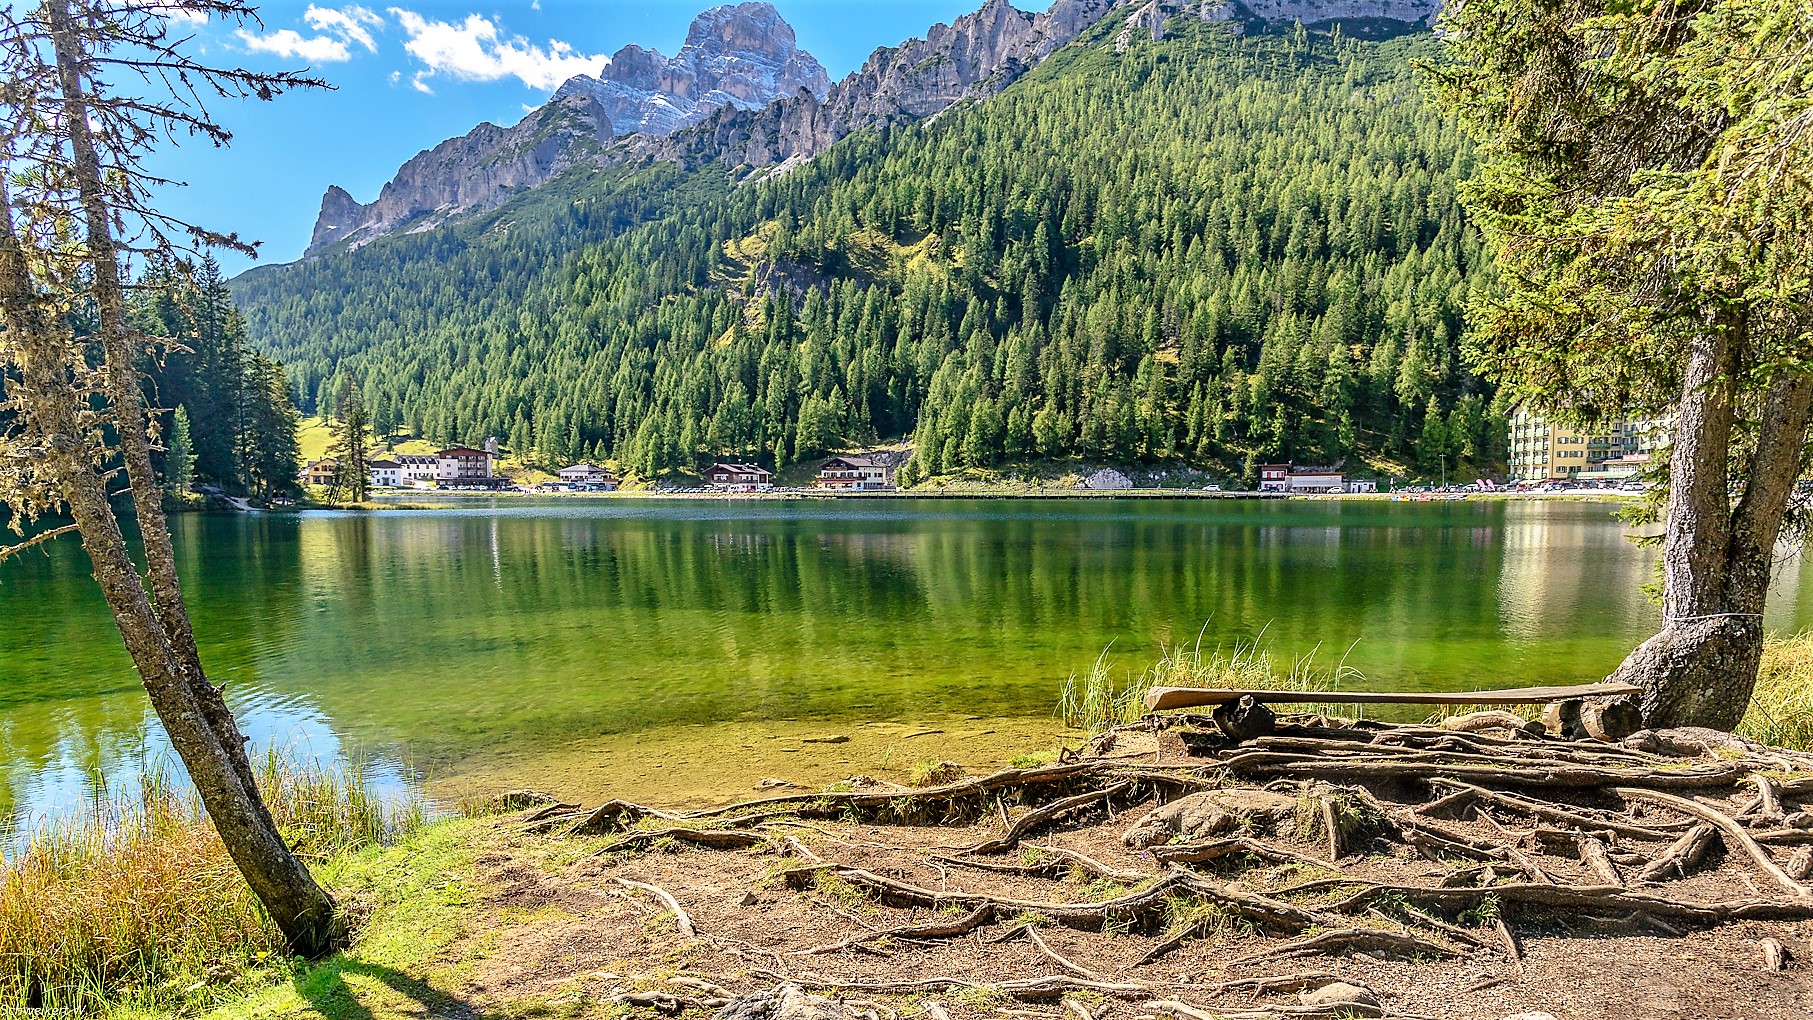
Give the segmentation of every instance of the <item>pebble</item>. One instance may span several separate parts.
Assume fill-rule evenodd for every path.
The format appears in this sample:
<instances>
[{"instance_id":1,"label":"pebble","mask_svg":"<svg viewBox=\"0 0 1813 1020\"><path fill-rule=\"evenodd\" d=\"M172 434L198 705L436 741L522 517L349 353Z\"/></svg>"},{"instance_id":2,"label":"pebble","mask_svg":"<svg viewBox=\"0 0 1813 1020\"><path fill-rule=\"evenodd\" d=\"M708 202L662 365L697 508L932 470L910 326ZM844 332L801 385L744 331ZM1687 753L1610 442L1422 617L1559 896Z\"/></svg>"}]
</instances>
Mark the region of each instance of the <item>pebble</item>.
<instances>
[{"instance_id":1,"label":"pebble","mask_svg":"<svg viewBox=\"0 0 1813 1020\"><path fill-rule=\"evenodd\" d=\"M1379 1006L1379 1000L1369 989L1343 982L1336 982L1317 988L1303 991L1300 995L1301 1002L1307 1006L1317 1007L1340 1006L1358 1006L1375 1007Z\"/></svg>"},{"instance_id":2,"label":"pebble","mask_svg":"<svg viewBox=\"0 0 1813 1020\"><path fill-rule=\"evenodd\" d=\"M1507 1016L1504 1020L1557 1020L1552 1014L1540 1012L1524 1012Z\"/></svg>"}]
</instances>

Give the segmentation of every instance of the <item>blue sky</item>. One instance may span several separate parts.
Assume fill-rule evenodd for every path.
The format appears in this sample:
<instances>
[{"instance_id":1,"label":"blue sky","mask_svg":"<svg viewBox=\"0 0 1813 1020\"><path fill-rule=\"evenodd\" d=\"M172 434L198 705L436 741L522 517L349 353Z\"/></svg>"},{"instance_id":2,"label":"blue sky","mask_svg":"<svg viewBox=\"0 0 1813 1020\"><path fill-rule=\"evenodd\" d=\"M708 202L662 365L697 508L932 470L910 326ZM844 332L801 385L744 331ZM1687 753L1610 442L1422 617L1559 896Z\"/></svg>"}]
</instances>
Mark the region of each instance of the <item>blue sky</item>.
<instances>
[{"instance_id":1,"label":"blue sky","mask_svg":"<svg viewBox=\"0 0 1813 1020\"><path fill-rule=\"evenodd\" d=\"M199 25L195 44L210 62L266 70L308 68L336 86L335 90L295 93L268 103L217 103L211 111L235 136L225 151L196 142L158 154L153 169L188 186L168 189L160 198L166 209L192 220L263 242L259 264L294 260L307 244L323 191L334 183L369 202L403 161L447 138L463 134L482 121L512 124L574 72L594 69L611 53L631 41L671 55L679 50L691 20L711 0L529 0L454 2L342 2L263 4L261 26ZM857 68L876 47L895 44L980 6L983 0L772 0L807 49L823 63L835 81ZM238 255L219 255L230 274L254 264Z\"/></svg>"}]
</instances>

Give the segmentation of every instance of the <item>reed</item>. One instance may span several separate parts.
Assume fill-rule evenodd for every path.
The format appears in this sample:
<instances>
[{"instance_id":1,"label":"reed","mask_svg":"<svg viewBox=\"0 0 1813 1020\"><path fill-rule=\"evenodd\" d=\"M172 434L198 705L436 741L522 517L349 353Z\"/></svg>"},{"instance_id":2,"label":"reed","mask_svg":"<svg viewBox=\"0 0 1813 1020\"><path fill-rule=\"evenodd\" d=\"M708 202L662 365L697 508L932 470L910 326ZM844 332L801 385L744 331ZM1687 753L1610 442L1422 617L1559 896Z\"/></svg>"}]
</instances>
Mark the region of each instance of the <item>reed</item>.
<instances>
[{"instance_id":1,"label":"reed","mask_svg":"<svg viewBox=\"0 0 1813 1020\"><path fill-rule=\"evenodd\" d=\"M1316 664L1319 647L1281 669L1271 652L1262 632L1249 642L1236 642L1231 649L1219 647L1204 652L1200 633L1194 646L1164 649L1157 660L1140 673L1117 678L1104 650L1086 675L1070 675L1061 689L1058 713L1065 725L1094 734L1140 720L1146 713L1144 697L1151 688L1169 686L1304 691L1331 691L1363 678L1359 671L1346 664L1345 658L1330 669ZM1292 707L1294 711L1313 712L1322 710L1321 706Z\"/></svg>"},{"instance_id":2,"label":"reed","mask_svg":"<svg viewBox=\"0 0 1813 1020\"><path fill-rule=\"evenodd\" d=\"M124 1004L146 1007L191 1007L211 989L230 985L238 976L282 957L282 938L237 871L192 791L179 787L165 769L149 768L131 790L98 792L87 811L40 828L14 858L0 865L0 1015L10 1008L81 1015ZM312 865L370 846L389 844L424 825L427 813L418 801L394 808L381 803L355 773L300 764L274 752L257 762L260 786L286 839Z\"/></svg>"},{"instance_id":3,"label":"reed","mask_svg":"<svg viewBox=\"0 0 1813 1020\"><path fill-rule=\"evenodd\" d=\"M1793 636L1769 639L1765 645L1757 683L1749 707L1737 730L1738 734L1774 746L1800 750L1813 749L1813 630Z\"/></svg>"}]
</instances>

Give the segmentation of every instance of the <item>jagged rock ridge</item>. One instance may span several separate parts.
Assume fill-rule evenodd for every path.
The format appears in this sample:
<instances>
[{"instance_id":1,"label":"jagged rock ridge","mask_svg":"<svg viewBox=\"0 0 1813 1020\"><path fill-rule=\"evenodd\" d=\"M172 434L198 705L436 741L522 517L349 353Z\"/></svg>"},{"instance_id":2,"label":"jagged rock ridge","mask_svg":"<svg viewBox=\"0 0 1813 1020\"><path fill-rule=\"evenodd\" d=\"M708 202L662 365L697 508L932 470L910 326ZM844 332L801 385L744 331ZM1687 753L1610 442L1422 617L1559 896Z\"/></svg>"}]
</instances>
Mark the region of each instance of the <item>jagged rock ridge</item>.
<instances>
[{"instance_id":1,"label":"jagged rock ridge","mask_svg":"<svg viewBox=\"0 0 1813 1020\"><path fill-rule=\"evenodd\" d=\"M875 51L861 69L833 87L827 97L799 94L757 110L723 109L696 127L665 138L636 140L629 148L652 158L693 162L715 160L777 173L822 151L853 131L915 120L939 113L958 102L995 95L1118 7L1130 8L1115 44L1123 51L1137 30L1159 40L1170 17L1197 17L1209 21L1239 20L1325 22L1342 19L1379 19L1414 24L1429 21L1441 8L1443 0L1057 0L1041 15L1019 11L1004 0L988 0L979 11L931 29L925 38Z\"/></svg>"},{"instance_id":2,"label":"jagged rock ridge","mask_svg":"<svg viewBox=\"0 0 1813 1020\"><path fill-rule=\"evenodd\" d=\"M662 140L646 140L635 147L643 154L666 160L720 159L727 164L766 168L811 157L855 130L920 119L943 111L961 100L996 94L1125 0L1056 0L1045 13L1031 14L1016 9L1005 0L988 0L980 10L929 30L925 38L876 50L859 70L834 86L826 97L798 94L757 111L723 109L697 127Z\"/></svg>"},{"instance_id":3,"label":"jagged rock ridge","mask_svg":"<svg viewBox=\"0 0 1813 1020\"><path fill-rule=\"evenodd\" d=\"M509 129L485 122L464 136L446 141L408 160L372 203L362 205L341 187L333 186L325 193L307 255L344 243L355 247L403 229L426 230L460 214L495 207L515 194L537 186L578 163L594 161L614 137L608 117L595 99L577 94L543 106Z\"/></svg>"},{"instance_id":4,"label":"jagged rock ridge","mask_svg":"<svg viewBox=\"0 0 1813 1020\"><path fill-rule=\"evenodd\" d=\"M827 94L830 78L815 58L798 47L794 30L768 2L754 2L709 9L693 21L680 54L672 58L632 44L619 51L598 77L580 75L563 84L550 101L509 129L485 123L460 138L450 139L408 160L372 203L362 205L336 185L325 194L307 255L341 244L356 246L401 230L426 230L460 214L489 209L582 163L596 164L615 137L632 134L664 135L700 121L721 108L757 109L782 96Z\"/></svg>"}]
</instances>

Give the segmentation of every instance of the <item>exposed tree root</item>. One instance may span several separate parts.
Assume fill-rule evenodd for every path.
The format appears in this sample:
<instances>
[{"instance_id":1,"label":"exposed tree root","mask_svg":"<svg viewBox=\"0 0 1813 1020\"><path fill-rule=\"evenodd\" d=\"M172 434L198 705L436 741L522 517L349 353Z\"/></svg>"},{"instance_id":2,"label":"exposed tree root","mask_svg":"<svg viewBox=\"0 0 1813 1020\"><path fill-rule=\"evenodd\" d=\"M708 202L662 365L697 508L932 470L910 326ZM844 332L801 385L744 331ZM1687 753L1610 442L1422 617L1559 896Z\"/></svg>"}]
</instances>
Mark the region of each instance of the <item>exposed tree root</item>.
<instances>
[{"instance_id":1,"label":"exposed tree root","mask_svg":"<svg viewBox=\"0 0 1813 1020\"><path fill-rule=\"evenodd\" d=\"M1250 955L1233 961L1229 966L1242 966L1301 956L1327 954L1334 951L1367 950L1412 957L1426 956L1430 957L1453 956L1455 951L1444 945L1408 934L1368 928L1344 928L1305 935L1263 952Z\"/></svg>"},{"instance_id":2,"label":"exposed tree root","mask_svg":"<svg viewBox=\"0 0 1813 1020\"><path fill-rule=\"evenodd\" d=\"M1016 847L1022 838L1038 827L1065 815L1106 801L1129 790L1132 786L1131 781L1122 781L1106 788L1061 799L1034 810L1014 821L1003 835L963 848L959 852L972 855L1001 853Z\"/></svg>"},{"instance_id":3,"label":"exposed tree root","mask_svg":"<svg viewBox=\"0 0 1813 1020\"><path fill-rule=\"evenodd\" d=\"M1428 960L1485 953L1524 966L1514 926L1532 920L1616 933L1651 929L1674 933L1736 922L1813 919L1813 812L1805 809L1813 781L1757 774L1777 756L1671 758L1646 748L1474 731L1284 720L1270 736L1234 745L1218 730L1191 738L1200 758L1084 758L1041 768L1008 770L924 789L878 788L768 798L706 811L672 813L616 801L588 811L565 805L535 805L524 831L615 837L596 852L624 858L670 841L704 852L769 852L781 860L762 881L816 893L828 906L860 894L875 906L835 911L859 931L790 948L745 946L740 956L777 965L753 974L841 994L920 995L977 989L977 979L933 976L861 981L781 973L789 961L865 952L883 957L968 942L983 954L1014 938L1013 958L1063 973L988 981L986 988L1024 1002L1050 1002L1072 992L1091 992L1185 1018L1242 1015L1188 1004L1146 967L1204 940L1256 942L1229 967L1357 951ZM1127 843L1104 825L1105 812L1245 784L1200 800L1226 806L1167 844ZM1207 994L1291 992L1333 980L1333 974L1310 972L1192 987ZM950 821L983 828L998 814L1000 831L957 849L909 829ZM731 940L703 935L677 899L657 885L617 880L663 902L685 937L716 946ZM1146 939L1119 957L1086 935L1055 939L1044 925ZM660 1011L693 1008L716 997L659 993L619 1001ZM1730 872L1695 873L1720 840L1754 896L1729 887ZM889 924L887 909L940 910L945 916ZM1240 795L1253 805L1294 797L1297 813L1244 809ZM1263 1015L1332 1016L1327 1009L1271 1005ZM1784 867L1769 850L1785 843L1804 847ZM1079 1020L1096 1020L1084 999L1064 1006ZM1026 844L1040 830L1067 846ZM804 818L865 823L873 828L803 822ZM1006 1015L1070 1019L1063 1011Z\"/></svg>"},{"instance_id":4,"label":"exposed tree root","mask_svg":"<svg viewBox=\"0 0 1813 1020\"><path fill-rule=\"evenodd\" d=\"M1151 985L1107 982L1060 975L1036 978L1002 981L987 985L1013 998L1034 1001L1051 1001L1071 992L1094 992L1118 998L1144 998L1152 993ZM982 988L976 983L948 977L929 977L910 980L879 982L845 982L784 975L775 971L757 968L750 973L760 977L792 983L808 988L872 994L890 994L909 995L940 991Z\"/></svg>"},{"instance_id":5,"label":"exposed tree root","mask_svg":"<svg viewBox=\"0 0 1813 1020\"><path fill-rule=\"evenodd\" d=\"M1798 899L1813 900L1813 888L1789 876L1756 841L1734 819L1704 804L1652 790L1624 787L1613 791L1628 800L1645 800L1694 816L1717 827L1726 837L1747 852L1762 870Z\"/></svg>"},{"instance_id":6,"label":"exposed tree root","mask_svg":"<svg viewBox=\"0 0 1813 1020\"><path fill-rule=\"evenodd\" d=\"M946 938L961 936L992 922L996 914L996 905L985 903L960 919L948 922L903 926L867 932L832 943L794 951L788 955L803 956L828 954L858 947L870 942L890 938L911 938L915 939Z\"/></svg>"}]
</instances>

